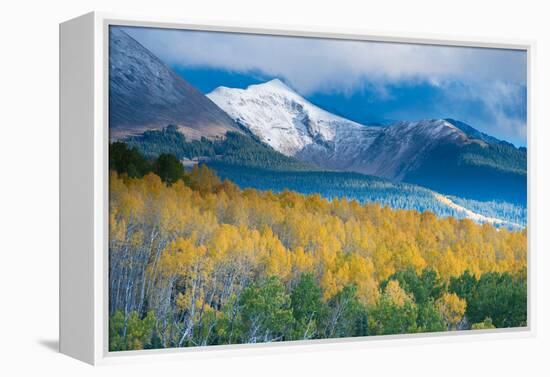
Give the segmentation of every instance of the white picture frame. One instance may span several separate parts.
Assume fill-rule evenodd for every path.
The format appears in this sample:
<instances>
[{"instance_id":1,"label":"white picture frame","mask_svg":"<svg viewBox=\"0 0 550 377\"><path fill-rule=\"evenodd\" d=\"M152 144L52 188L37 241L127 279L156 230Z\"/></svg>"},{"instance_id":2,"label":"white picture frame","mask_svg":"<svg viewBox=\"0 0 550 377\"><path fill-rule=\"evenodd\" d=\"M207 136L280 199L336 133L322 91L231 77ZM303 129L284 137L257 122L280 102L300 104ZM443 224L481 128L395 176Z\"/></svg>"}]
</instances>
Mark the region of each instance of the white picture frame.
<instances>
[{"instance_id":1,"label":"white picture frame","mask_svg":"<svg viewBox=\"0 0 550 377\"><path fill-rule=\"evenodd\" d=\"M476 340L480 338L500 339L511 337L529 337L535 335L534 301L534 261L536 252L533 248L534 188L531 183L535 142L532 120L533 66L534 41L501 40L414 34L367 32L363 30L323 29L313 27L222 23L212 24L186 21L139 17L93 12L60 24L60 352L91 364L105 364L122 362L264 354L272 353L375 347L396 343L402 344ZM524 328L462 331L445 333L382 336L273 343L117 352L108 352L108 256L108 51L108 31L110 25L136 26L310 37L459 46L521 49L527 52L528 78L527 126L529 147L528 152L528 326Z\"/></svg>"}]
</instances>

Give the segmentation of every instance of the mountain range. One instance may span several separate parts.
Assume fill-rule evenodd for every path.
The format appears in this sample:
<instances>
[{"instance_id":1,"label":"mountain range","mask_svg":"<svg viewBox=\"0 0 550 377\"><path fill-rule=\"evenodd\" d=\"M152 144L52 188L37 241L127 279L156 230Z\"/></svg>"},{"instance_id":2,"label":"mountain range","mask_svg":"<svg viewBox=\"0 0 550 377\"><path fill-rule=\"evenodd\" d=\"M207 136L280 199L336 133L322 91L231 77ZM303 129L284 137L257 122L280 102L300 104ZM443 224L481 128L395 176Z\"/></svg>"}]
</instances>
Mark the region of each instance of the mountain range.
<instances>
[{"instance_id":1,"label":"mountain range","mask_svg":"<svg viewBox=\"0 0 550 377\"><path fill-rule=\"evenodd\" d=\"M411 182L451 194L483 200L496 199L520 203L525 203L526 161L526 150L481 132L463 122L451 119L433 119L397 122L386 127L362 125L325 111L308 101L278 79L261 84L252 85L245 89L219 87L207 96L242 126L249 130L261 140L283 154L327 170L358 172L388 179L395 182Z\"/></svg>"},{"instance_id":2,"label":"mountain range","mask_svg":"<svg viewBox=\"0 0 550 377\"><path fill-rule=\"evenodd\" d=\"M333 114L313 104L279 79L241 89L220 87L205 96L148 50L120 29L112 28L110 34L109 75L110 140L122 140L140 149L147 156L170 152L183 160L208 161L227 172L226 178L250 177L260 171L277 171L276 175L265 173L263 188L284 182L285 172L331 171L331 182L350 173L379 177L397 193L400 183L412 183L448 195L480 201L503 201L522 206L526 204L526 150L481 132L468 124L452 119L433 119L397 122L386 126L364 125ZM318 180L319 174L300 174L300 187L313 176ZM244 167L256 169L244 175Z\"/></svg>"}]
</instances>

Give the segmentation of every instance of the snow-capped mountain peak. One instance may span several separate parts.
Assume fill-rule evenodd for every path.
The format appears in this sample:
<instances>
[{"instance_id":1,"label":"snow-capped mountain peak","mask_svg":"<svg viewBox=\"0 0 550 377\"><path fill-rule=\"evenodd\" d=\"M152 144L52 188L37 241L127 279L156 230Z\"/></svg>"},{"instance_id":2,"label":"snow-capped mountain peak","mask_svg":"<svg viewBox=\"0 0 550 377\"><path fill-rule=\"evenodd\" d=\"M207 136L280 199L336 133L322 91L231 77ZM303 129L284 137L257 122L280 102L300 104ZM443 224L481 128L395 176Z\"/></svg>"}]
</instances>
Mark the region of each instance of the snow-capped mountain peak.
<instances>
[{"instance_id":1,"label":"snow-capped mountain peak","mask_svg":"<svg viewBox=\"0 0 550 377\"><path fill-rule=\"evenodd\" d=\"M265 83L248 86L246 89L239 89L223 87L218 87L207 96L234 119L276 150L286 155L294 155L308 146L315 144L325 145L333 143L339 128L358 129L365 127L359 124L328 112L316 106L304 98L278 79L274 79Z\"/></svg>"},{"instance_id":2,"label":"snow-capped mountain peak","mask_svg":"<svg viewBox=\"0 0 550 377\"><path fill-rule=\"evenodd\" d=\"M297 93L293 90L281 80L277 78L276 78L261 84L251 85L254 87L269 88L272 90L279 90L287 92L295 93L296 94Z\"/></svg>"}]
</instances>

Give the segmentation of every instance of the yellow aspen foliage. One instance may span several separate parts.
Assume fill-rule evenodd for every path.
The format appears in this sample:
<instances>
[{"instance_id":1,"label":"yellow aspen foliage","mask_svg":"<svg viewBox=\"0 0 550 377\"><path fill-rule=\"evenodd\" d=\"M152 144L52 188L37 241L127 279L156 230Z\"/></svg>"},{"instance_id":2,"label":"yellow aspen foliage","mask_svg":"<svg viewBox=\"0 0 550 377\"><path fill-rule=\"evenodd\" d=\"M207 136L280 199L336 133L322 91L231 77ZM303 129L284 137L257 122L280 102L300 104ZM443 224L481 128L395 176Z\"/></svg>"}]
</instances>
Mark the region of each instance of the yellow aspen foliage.
<instances>
[{"instance_id":1,"label":"yellow aspen foliage","mask_svg":"<svg viewBox=\"0 0 550 377\"><path fill-rule=\"evenodd\" d=\"M412 302L412 297L403 290L397 280L390 280L387 284L384 290L384 294L391 299L391 300L396 306L400 307L404 306L407 302Z\"/></svg>"},{"instance_id":2,"label":"yellow aspen foliage","mask_svg":"<svg viewBox=\"0 0 550 377\"><path fill-rule=\"evenodd\" d=\"M220 179L217 177L213 171L207 168L207 166L202 164L200 165L196 164L198 165L194 165L190 174L191 187L196 190L202 193L211 192L220 187L221 183Z\"/></svg>"},{"instance_id":3,"label":"yellow aspen foliage","mask_svg":"<svg viewBox=\"0 0 550 377\"><path fill-rule=\"evenodd\" d=\"M382 281L386 279L396 271L394 265L394 256L392 253L391 249L387 247L385 242L379 243L373 253L372 259L375 266L375 276L378 281Z\"/></svg>"},{"instance_id":4,"label":"yellow aspen foliage","mask_svg":"<svg viewBox=\"0 0 550 377\"><path fill-rule=\"evenodd\" d=\"M308 196L288 191L276 193L251 189L241 190L230 182L221 182L210 169L203 165L191 171L189 187L180 181L167 187L154 173L140 178L130 178L110 173L110 251L116 268L123 276L129 263L149 263L146 269L151 281L139 294L144 295L155 283L167 290L171 281L161 282L159 276L186 276L188 286L197 290L193 299L229 300L231 294L218 291L225 283L232 287L247 283L247 279L260 276L277 276L281 281L290 285L304 273L311 273L317 279L324 301L332 298L347 285L354 285L360 302L371 305L376 302L380 294L377 287L394 273L411 268L418 273L426 268L434 269L444 283L468 270L477 277L486 272L508 272L515 275L525 270L527 263L527 231L512 231L452 218L438 218L432 213L389 209L376 204L363 204L345 199L327 200L317 195ZM390 281L388 290L395 289L396 301L401 291ZM117 281L121 293L126 286Z\"/></svg>"},{"instance_id":5,"label":"yellow aspen foliage","mask_svg":"<svg viewBox=\"0 0 550 377\"><path fill-rule=\"evenodd\" d=\"M312 272L314 268L315 264L315 259L311 253L306 253L302 247L297 247L294 252L290 253L291 259L291 267L294 271L294 276L297 277L306 272Z\"/></svg>"},{"instance_id":6,"label":"yellow aspen foliage","mask_svg":"<svg viewBox=\"0 0 550 377\"><path fill-rule=\"evenodd\" d=\"M320 284L323 291L323 297L326 301L327 300L337 294L339 290L338 291L338 286L335 278L330 270L326 270L321 277Z\"/></svg>"},{"instance_id":7,"label":"yellow aspen foliage","mask_svg":"<svg viewBox=\"0 0 550 377\"><path fill-rule=\"evenodd\" d=\"M350 271L350 266L349 261L342 261L339 266L336 270L334 274L334 278L336 283L336 287L337 291L341 291L345 286L350 284L351 282Z\"/></svg>"},{"instance_id":8,"label":"yellow aspen foliage","mask_svg":"<svg viewBox=\"0 0 550 377\"><path fill-rule=\"evenodd\" d=\"M110 242L123 242L126 237L126 220L123 218L117 221L116 211L111 211L109 215L109 224Z\"/></svg>"},{"instance_id":9,"label":"yellow aspen foliage","mask_svg":"<svg viewBox=\"0 0 550 377\"><path fill-rule=\"evenodd\" d=\"M352 253L349 259L349 281L357 287L357 294L360 301L365 304L372 305L378 301L379 295L378 283L374 278L374 266L370 259L365 258L355 253Z\"/></svg>"},{"instance_id":10,"label":"yellow aspen foliage","mask_svg":"<svg viewBox=\"0 0 550 377\"><path fill-rule=\"evenodd\" d=\"M439 273L444 279L448 279L452 276L458 276L464 272L468 267L463 259L457 256L449 246L443 252L436 262L436 269Z\"/></svg>"},{"instance_id":11,"label":"yellow aspen foliage","mask_svg":"<svg viewBox=\"0 0 550 377\"><path fill-rule=\"evenodd\" d=\"M494 292L487 287L503 283L511 292L494 291L513 303L505 310L491 311L491 300L487 308L472 308L489 312L472 314L473 328L487 328L511 323L526 324L522 308L527 266L527 230L514 231L454 218L438 218L433 213L393 209L346 199L327 200L318 195L304 195L289 191L277 193L252 189L242 190L229 181L221 182L213 171L203 165L194 167L185 180L166 185L153 173L138 179L111 173L109 202L109 299L113 349L134 349L153 346L172 347L341 336L356 336L423 331L441 331L445 328L456 329L464 315L467 303L453 292L475 289L482 281L486 295Z\"/></svg>"},{"instance_id":12,"label":"yellow aspen foliage","mask_svg":"<svg viewBox=\"0 0 550 377\"><path fill-rule=\"evenodd\" d=\"M265 271L268 276L279 276L283 281L287 281L290 277L292 265L291 264L291 258L290 254L275 235L270 228L264 226L260 240L260 244L258 248L258 252L261 256L265 265Z\"/></svg>"},{"instance_id":13,"label":"yellow aspen foliage","mask_svg":"<svg viewBox=\"0 0 550 377\"><path fill-rule=\"evenodd\" d=\"M436 302L436 307L439 312L446 322L449 329L455 328L460 321L464 315L467 306L466 301L457 296L455 293L444 293Z\"/></svg>"},{"instance_id":14,"label":"yellow aspen foliage","mask_svg":"<svg viewBox=\"0 0 550 377\"><path fill-rule=\"evenodd\" d=\"M165 274L174 275L178 274L187 275L191 275L197 271L206 252L206 247L202 246L196 246L193 239L178 238L169 244L163 252L160 263L162 270Z\"/></svg>"}]
</instances>

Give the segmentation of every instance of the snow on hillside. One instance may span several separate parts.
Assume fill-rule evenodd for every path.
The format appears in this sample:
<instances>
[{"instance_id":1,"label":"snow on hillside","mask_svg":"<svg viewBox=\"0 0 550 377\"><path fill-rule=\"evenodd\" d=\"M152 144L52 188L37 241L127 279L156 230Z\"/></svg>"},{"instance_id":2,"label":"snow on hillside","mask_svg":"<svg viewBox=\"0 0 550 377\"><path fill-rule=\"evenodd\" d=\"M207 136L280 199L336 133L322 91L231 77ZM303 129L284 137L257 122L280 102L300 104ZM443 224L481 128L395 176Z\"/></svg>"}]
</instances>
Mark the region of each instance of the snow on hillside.
<instances>
[{"instance_id":1,"label":"snow on hillside","mask_svg":"<svg viewBox=\"0 0 550 377\"><path fill-rule=\"evenodd\" d=\"M506 226L513 229L523 229L522 225L513 222L507 221L497 218L492 217L488 217L478 213L459 205L454 202L448 197L435 192L433 192L434 197L440 202L445 205L451 208L464 215L468 218L476 222L481 223L488 223L492 225L499 226Z\"/></svg>"},{"instance_id":2,"label":"snow on hillside","mask_svg":"<svg viewBox=\"0 0 550 377\"><path fill-rule=\"evenodd\" d=\"M207 96L234 119L249 129L263 141L270 145L276 150L286 155L294 155L309 145L316 144L327 146L334 143L339 131L362 133L364 126L326 111L314 105L302 97L277 78L266 83L250 86L246 89L238 89L219 87L209 94Z\"/></svg>"}]
</instances>

